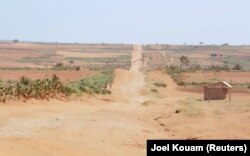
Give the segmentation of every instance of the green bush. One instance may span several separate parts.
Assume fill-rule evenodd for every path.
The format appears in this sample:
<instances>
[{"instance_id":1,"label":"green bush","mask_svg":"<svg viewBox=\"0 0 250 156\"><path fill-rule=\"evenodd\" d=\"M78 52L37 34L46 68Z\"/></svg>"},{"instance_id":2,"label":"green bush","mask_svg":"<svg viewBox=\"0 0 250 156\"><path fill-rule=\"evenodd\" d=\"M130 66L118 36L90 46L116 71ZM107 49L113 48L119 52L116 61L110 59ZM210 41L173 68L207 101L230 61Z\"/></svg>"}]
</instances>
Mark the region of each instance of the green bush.
<instances>
[{"instance_id":1,"label":"green bush","mask_svg":"<svg viewBox=\"0 0 250 156\"><path fill-rule=\"evenodd\" d=\"M166 70L167 72L171 77L177 84L178 85L182 86L185 85L185 84L181 78L181 76L180 76L182 72L186 71L186 70L179 68L181 67L174 66L170 66L169 68L168 66Z\"/></svg>"},{"instance_id":2,"label":"green bush","mask_svg":"<svg viewBox=\"0 0 250 156\"><path fill-rule=\"evenodd\" d=\"M107 86L113 82L113 72L111 71L107 71L103 72L101 73L103 74L89 78L82 79L77 85L79 90L86 93L91 94L111 94L111 91L107 90Z\"/></svg>"},{"instance_id":3,"label":"green bush","mask_svg":"<svg viewBox=\"0 0 250 156\"><path fill-rule=\"evenodd\" d=\"M79 71L80 70L80 66L76 66L73 68L77 71Z\"/></svg>"},{"instance_id":4,"label":"green bush","mask_svg":"<svg viewBox=\"0 0 250 156\"><path fill-rule=\"evenodd\" d=\"M226 65L222 66L216 65L212 65L208 67L207 70L218 71L227 71L231 69Z\"/></svg>"},{"instance_id":5,"label":"green bush","mask_svg":"<svg viewBox=\"0 0 250 156\"><path fill-rule=\"evenodd\" d=\"M182 86L186 85L185 84L185 82L183 81L177 81L177 85Z\"/></svg>"},{"instance_id":6,"label":"green bush","mask_svg":"<svg viewBox=\"0 0 250 156\"><path fill-rule=\"evenodd\" d=\"M107 90L107 86L110 85L113 81L113 70L109 70L102 72L100 75L89 78L86 78L72 84L64 85L56 75L53 75L52 78L48 79L42 79L32 80L26 77L21 77L19 81L14 82L4 83L0 80L0 101L5 102L7 96L9 97L10 96L20 98L31 99L29 98L43 99L47 99L51 98L60 97L66 98L73 94L80 94L83 92L89 94L111 94L111 90Z\"/></svg>"},{"instance_id":7,"label":"green bush","mask_svg":"<svg viewBox=\"0 0 250 156\"><path fill-rule=\"evenodd\" d=\"M73 66L63 65L62 63L58 63L53 67L50 69L55 70L74 70L79 71L80 70L80 66L75 66L71 67Z\"/></svg>"},{"instance_id":8,"label":"green bush","mask_svg":"<svg viewBox=\"0 0 250 156\"><path fill-rule=\"evenodd\" d=\"M241 70L242 68L240 64L235 64L233 68L233 70Z\"/></svg>"},{"instance_id":9,"label":"green bush","mask_svg":"<svg viewBox=\"0 0 250 156\"><path fill-rule=\"evenodd\" d=\"M219 55L215 53L211 53L211 55L210 53L211 57L217 57Z\"/></svg>"},{"instance_id":10,"label":"green bush","mask_svg":"<svg viewBox=\"0 0 250 156\"><path fill-rule=\"evenodd\" d=\"M57 95L61 95L66 97L71 95L75 91L62 83L59 78L55 75L53 75L51 79L47 79L39 80L41 79L33 80L32 80L24 76L20 78L20 80L14 83L10 84L1 85L0 88L0 96L14 96L19 98L22 97L26 99L32 98L41 99L45 99L56 97Z\"/></svg>"},{"instance_id":11,"label":"green bush","mask_svg":"<svg viewBox=\"0 0 250 156\"><path fill-rule=\"evenodd\" d=\"M155 82L154 85L158 87L161 87L166 88L168 86L163 82Z\"/></svg>"},{"instance_id":12,"label":"green bush","mask_svg":"<svg viewBox=\"0 0 250 156\"><path fill-rule=\"evenodd\" d=\"M156 89L152 89L149 91L156 93L158 93L158 90Z\"/></svg>"},{"instance_id":13,"label":"green bush","mask_svg":"<svg viewBox=\"0 0 250 156\"><path fill-rule=\"evenodd\" d=\"M63 63L56 63L55 68L58 68L63 66Z\"/></svg>"}]
</instances>

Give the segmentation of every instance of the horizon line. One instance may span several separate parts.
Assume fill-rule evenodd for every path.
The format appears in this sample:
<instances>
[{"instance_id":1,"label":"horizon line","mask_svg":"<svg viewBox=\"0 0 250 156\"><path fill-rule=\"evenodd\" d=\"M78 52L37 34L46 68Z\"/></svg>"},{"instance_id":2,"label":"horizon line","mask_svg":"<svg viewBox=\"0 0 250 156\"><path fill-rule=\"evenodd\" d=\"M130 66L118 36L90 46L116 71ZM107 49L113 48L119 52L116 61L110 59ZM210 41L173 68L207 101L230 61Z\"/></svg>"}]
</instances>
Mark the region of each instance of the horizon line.
<instances>
[{"instance_id":1,"label":"horizon line","mask_svg":"<svg viewBox=\"0 0 250 156\"><path fill-rule=\"evenodd\" d=\"M0 39L0 43L36 43L39 44L39 43L44 44L100 44L105 44L109 45L113 44L117 45L121 44L126 45L132 45L136 44L145 45L168 45L185 46L250 46L250 44L236 44L226 43L226 42L222 44L214 44L216 43L210 44L206 44L205 42L201 42L197 44L187 43L180 44L178 43L141 43L119 42L69 42L51 41L37 41L21 40L15 39L11 40L7 39ZM14 41L16 40L16 42Z\"/></svg>"}]
</instances>

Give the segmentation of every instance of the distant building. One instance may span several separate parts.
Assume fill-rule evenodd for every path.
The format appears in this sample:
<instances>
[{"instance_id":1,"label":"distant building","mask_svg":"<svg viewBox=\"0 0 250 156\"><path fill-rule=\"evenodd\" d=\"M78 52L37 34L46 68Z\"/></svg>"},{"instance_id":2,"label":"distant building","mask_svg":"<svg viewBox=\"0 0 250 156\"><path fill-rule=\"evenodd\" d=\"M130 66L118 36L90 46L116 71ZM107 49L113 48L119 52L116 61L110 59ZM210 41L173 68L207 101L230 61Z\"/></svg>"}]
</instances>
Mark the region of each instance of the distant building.
<instances>
[{"instance_id":1,"label":"distant building","mask_svg":"<svg viewBox=\"0 0 250 156\"><path fill-rule=\"evenodd\" d=\"M220 82L204 86L204 100L223 100L227 98L227 94L229 98L229 101L231 101L231 90L232 86L226 82L225 81L221 81L223 82Z\"/></svg>"}]
</instances>

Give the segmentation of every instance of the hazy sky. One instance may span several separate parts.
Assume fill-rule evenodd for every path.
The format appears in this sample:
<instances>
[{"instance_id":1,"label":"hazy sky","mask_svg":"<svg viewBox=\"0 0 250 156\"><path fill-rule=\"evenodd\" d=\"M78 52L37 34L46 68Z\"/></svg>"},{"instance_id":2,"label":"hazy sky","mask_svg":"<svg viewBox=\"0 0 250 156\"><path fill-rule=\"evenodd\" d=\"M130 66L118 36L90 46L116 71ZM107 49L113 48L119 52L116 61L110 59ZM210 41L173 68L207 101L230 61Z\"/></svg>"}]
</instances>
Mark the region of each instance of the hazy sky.
<instances>
[{"instance_id":1,"label":"hazy sky","mask_svg":"<svg viewBox=\"0 0 250 156\"><path fill-rule=\"evenodd\" d=\"M192 44L197 44L202 41L208 44L220 44L224 43L237 44L250 44L250 0L0 0L0 39L7 39L11 40L16 38L20 40L31 41L47 41L70 42L99 43L103 42L108 43L170 43L181 44L185 43Z\"/></svg>"}]
</instances>

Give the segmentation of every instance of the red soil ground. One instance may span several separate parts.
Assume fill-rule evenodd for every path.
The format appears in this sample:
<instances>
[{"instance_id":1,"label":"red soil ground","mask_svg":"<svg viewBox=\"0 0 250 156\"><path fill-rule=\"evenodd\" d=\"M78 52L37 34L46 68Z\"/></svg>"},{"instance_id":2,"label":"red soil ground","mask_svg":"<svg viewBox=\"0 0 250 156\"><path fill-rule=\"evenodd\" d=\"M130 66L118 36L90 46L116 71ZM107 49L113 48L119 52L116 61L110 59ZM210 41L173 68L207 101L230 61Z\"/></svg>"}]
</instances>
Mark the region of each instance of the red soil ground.
<instances>
[{"instance_id":1,"label":"red soil ground","mask_svg":"<svg viewBox=\"0 0 250 156\"><path fill-rule=\"evenodd\" d=\"M130 71L120 69L115 72L116 75L112 89L113 94L104 96L85 96L65 102L56 100L46 101L30 100L25 103L21 101L10 101L0 105L0 147L1 155L22 156L87 156L111 156L115 155L124 156L146 156L146 139L250 139L250 128L248 123L250 123L250 96L235 95L231 103L226 100L209 102L201 100L203 94L195 94L180 91L169 75L165 74L160 71L144 72L140 70L141 63L139 54L140 50L139 46L135 46L135 50L132 54L132 67ZM168 86L165 88L153 86L154 82L160 81L164 82ZM152 88L157 89L157 93L149 92Z\"/></svg>"}]
</instances>

